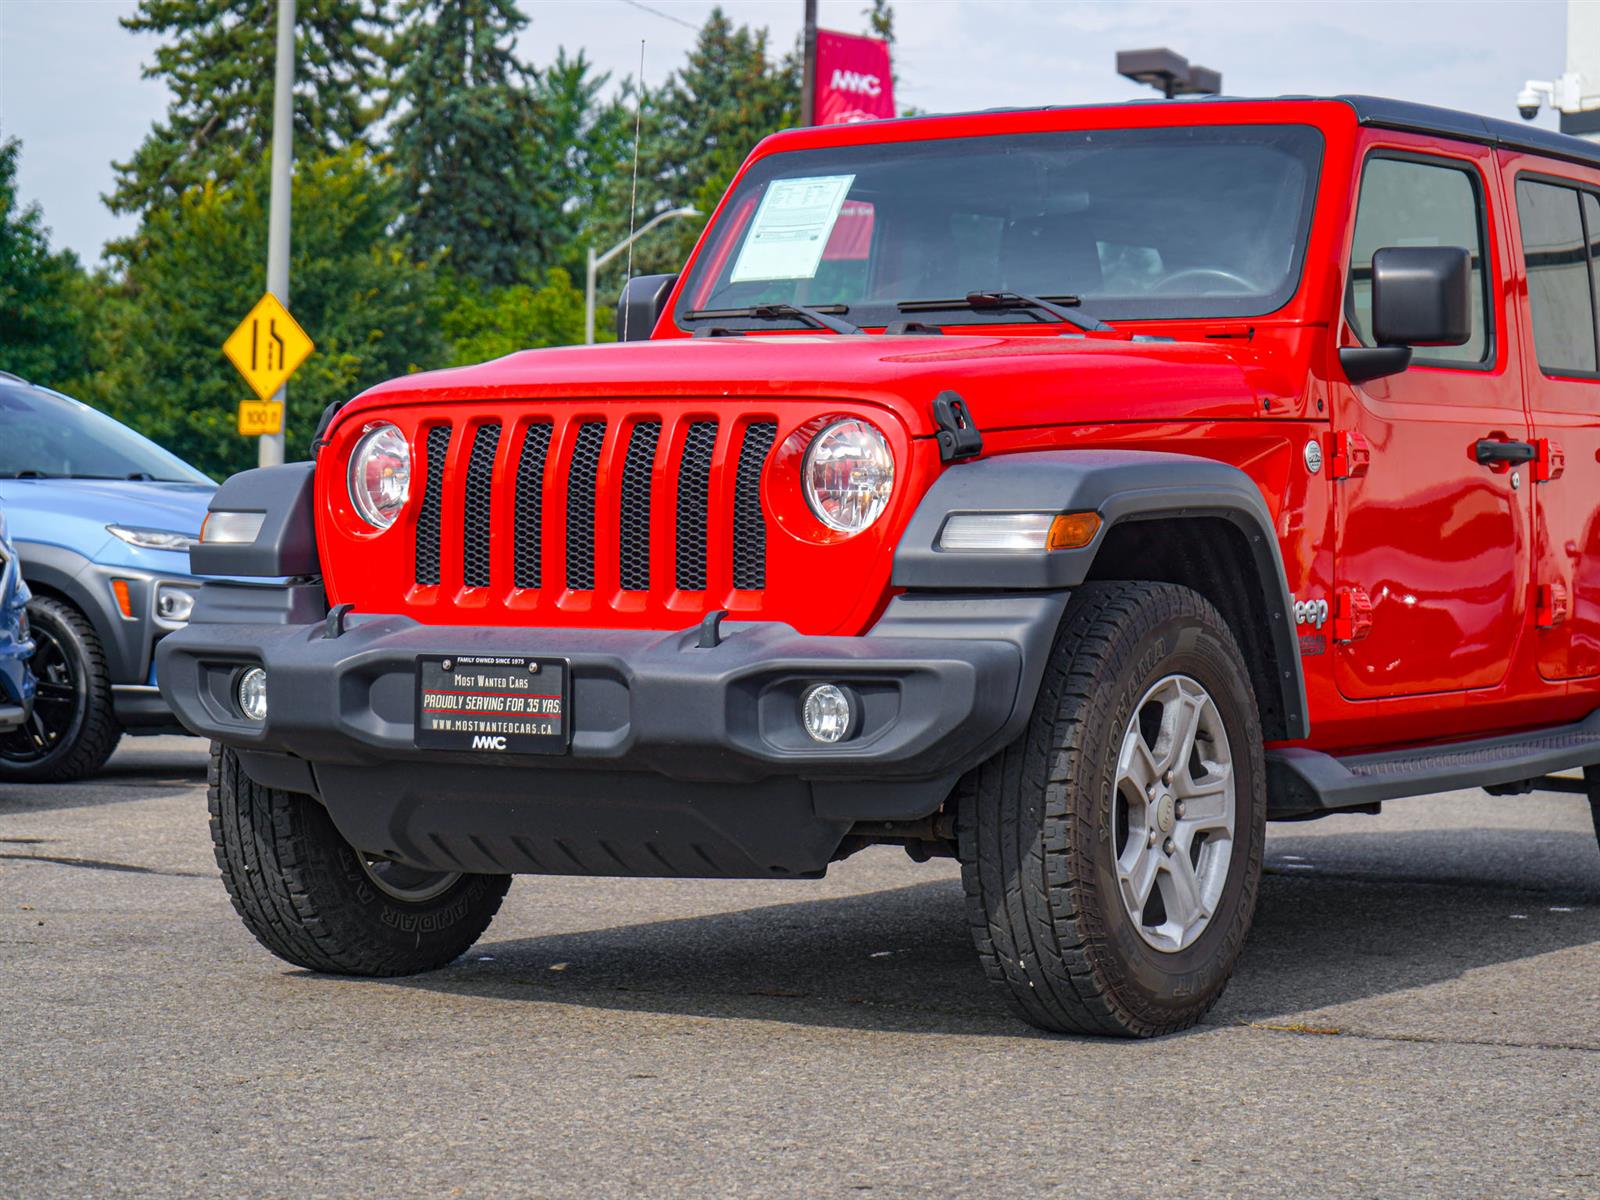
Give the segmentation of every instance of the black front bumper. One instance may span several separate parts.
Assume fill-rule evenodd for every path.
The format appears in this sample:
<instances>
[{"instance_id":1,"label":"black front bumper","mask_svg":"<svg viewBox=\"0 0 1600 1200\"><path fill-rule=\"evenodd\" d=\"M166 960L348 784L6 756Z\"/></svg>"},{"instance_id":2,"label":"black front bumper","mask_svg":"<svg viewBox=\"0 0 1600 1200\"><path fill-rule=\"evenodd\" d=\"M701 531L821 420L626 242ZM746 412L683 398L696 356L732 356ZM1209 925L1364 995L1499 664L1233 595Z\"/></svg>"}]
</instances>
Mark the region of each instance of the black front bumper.
<instances>
[{"instance_id":1,"label":"black front bumper","mask_svg":"<svg viewBox=\"0 0 1600 1200\"><path fill-rule=\"evenodd\" d=\"M872 632L863 637L810 637L775 623L725 624L720 644L702 649L697 628L676 632L425 626L403 617L352 615L336 637L295 589L208 584L191 624L159 645L158 673L163 693L187 728L239 750L246 770L261 782L316 795L354 846L421 865L466 870L606 874L788 876L820 872L854 822L911 820L936 811L959 776L1017 735L1029 712L1066 595L898 597ZM554 657L566 660L571 674L571 752L553 756L420 750L414 744L416 660L438 654ZM861 729L847 741L824 748L809 741L799 721L800 696L816 681L846 684L861 702ZM268 672L269 716L259 724L242 717L232 697L238 673L253 664Z\"/></svg>"}]
</instances>

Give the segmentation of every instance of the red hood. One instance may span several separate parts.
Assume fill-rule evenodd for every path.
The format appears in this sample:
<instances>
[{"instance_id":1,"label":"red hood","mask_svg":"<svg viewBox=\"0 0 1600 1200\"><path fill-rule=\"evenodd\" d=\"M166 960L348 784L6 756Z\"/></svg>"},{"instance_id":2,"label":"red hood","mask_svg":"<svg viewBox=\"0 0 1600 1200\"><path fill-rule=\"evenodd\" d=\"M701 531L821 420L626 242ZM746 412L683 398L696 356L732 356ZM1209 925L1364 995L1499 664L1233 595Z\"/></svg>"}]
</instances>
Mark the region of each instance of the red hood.
<instances>
[{"instance_id":1,"label":"red hood","mask_svg":"<svg viewBox=\"0 0 1600 1200\"><path fill-rule=\"evenodd\" d=\"M980 429L1159 419L1248 417L1262 414L1264 401L1289 399L1294 375L1269 343L1132 340L1031 335L861 336L786 335L680 339L525 351L483 364L404 376L369 389L344 409L340 419L397 404L545 399L623 399L653 397L804 397L871 400L897 411L914 437L932 434L931 401L946 388L961 393Z\"/></svg>"}]
</instances>

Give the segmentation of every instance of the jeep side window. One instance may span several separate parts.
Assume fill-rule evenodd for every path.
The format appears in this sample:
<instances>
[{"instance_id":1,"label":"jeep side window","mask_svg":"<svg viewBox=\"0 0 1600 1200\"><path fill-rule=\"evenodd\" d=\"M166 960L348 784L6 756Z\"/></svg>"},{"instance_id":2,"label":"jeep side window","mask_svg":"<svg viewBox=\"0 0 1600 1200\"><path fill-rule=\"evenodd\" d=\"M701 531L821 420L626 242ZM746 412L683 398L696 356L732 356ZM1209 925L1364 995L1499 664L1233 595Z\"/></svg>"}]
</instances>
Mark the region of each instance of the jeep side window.
<instances>
[{"instance_id":1,"label":"jeep side window","mask_svg":"<svg viewBox=\"0 0 1600 1200\"><path fill-rule=\"evenodd\" d=\"M1472 254L1472 337L1463 345L1420 348L1413 361L1420 365L1482 364L1490 341L1483 282L1484 253L1482 204L1474 176L1464 168L1375 155L1367 161L1361 184L1346 295L1346 320L1361 345L1371 346L1371 278L1373 253L1388 246L1461 246Z\"/></svg>"},{"instance_id":2,"label":"jeep side window","mask_svg":"<svg viewBox=\"0 0 1600 1200\"><path fill-rule=\"evenodd\" d=\"M1597 371L1597 350L1589 252L1586 248L1585 213L1580 210L1580 194L1587 203L1589 220L1600 220L1600 209L1592 196L1567 187L1530 179L1519 179L1515 185L1537 361L1546 374L1591 374Z\"/></svg>"}]
</instances>

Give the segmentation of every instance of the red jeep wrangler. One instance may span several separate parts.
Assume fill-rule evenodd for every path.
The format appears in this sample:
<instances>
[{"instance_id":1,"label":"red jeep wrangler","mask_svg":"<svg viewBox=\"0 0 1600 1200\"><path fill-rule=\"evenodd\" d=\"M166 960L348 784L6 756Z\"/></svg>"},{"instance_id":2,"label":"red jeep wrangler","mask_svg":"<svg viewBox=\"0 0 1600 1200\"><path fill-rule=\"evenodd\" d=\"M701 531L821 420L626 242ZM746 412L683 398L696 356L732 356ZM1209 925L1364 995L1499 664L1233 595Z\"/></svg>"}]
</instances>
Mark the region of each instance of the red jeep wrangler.
<instances>
[{"instance_id":1,"label":"red jeep wrangler","mask_svg":"<svg viewBox=\"0 0 1600 1200\"><path fill-rule=\"evenodd\" d=\"M241 473L218 491L193 566L210 575L188 627L160 645L162 690L190 729L214 740L210 798L217 859L241 917L269 950L311 970L383 976L439 968L481 936L515 873L798 878L875 843L959 858L978 957L1023 1019L1050 1030L1150 1036L1194 1024L1222 992L1251 925L1268 818L1306 818L1457 787L1523 791L1600 760L1600 387L1594 298L1600 259L1600 147L1537 129L1387 100L1348 99L1155 103L925 118L782 133L761 143L737 176L681 276L631 279L618 309L623 345L544 350L380 384L325 417L310 462Z\"/></svg>"}]
</instances>

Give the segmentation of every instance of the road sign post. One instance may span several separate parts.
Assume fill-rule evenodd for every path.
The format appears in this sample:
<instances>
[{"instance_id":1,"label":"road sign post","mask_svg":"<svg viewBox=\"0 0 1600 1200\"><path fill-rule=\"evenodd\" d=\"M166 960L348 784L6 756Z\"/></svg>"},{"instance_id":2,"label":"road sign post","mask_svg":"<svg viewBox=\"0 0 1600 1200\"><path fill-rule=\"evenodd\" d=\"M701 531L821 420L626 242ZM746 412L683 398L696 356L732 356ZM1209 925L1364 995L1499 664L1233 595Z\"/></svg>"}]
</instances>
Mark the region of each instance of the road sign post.
<instances>
[{"instance_id":1,"label":"road sign post","mask_svg":"<svg viewBox=\"0 0 1600 1200\"><path fill-rule=\"evenodd\" d=\"M292 180L292 162L295 0L278 0L277 17L267 275L267 291L286 307L289 301L290 204ZM278 431L261 437L258 447L258 466L275 465L284 462L284 439L281 419ZM274 399L281 407L287 404L286 389L281 380Z\"/></svg>"}]
</instances>

